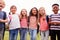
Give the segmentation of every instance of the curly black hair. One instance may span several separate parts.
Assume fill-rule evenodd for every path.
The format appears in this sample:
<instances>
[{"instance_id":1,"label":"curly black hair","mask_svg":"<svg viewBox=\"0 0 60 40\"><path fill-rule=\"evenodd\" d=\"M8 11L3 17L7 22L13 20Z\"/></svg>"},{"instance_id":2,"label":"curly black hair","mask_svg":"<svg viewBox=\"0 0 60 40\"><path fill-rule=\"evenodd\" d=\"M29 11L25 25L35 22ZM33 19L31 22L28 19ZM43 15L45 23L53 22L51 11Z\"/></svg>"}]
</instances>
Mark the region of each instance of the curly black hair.
<instances>
[{"instance_id":1,"label":"curly black hair","mask_svg":"<svg viewBox=\"0 0 60 40\"><path fill-rule=\"evenodd\" d=\"M53 4L52 7L56 5L59 6L59 4Z\"/></svg>"}]
</instances>

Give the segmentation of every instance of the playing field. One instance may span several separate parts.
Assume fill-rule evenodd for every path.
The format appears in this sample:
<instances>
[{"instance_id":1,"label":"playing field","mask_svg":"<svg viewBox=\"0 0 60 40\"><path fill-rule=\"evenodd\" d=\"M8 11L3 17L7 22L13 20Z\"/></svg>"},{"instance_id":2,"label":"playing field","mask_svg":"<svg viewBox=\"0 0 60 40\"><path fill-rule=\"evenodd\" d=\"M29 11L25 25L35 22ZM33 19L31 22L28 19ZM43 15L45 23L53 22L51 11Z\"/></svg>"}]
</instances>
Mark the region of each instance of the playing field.
<instances>
[{"instance_id":1,"label":"playing field","mask_svg":"<svg viewBox=\"0 0 60 40\"><path fill-rule=\"evenodd\" d=\"M9 40L9 32L7 31L5 31L5 35L4 40ZM37 40L41 40L40 34L37 34L36 39ZM27 40L30 40L30 37L28 33L27 34ZM19 33L17 39L17 40L21 40L20 39ZM50 39L50 38L49 37L49 39Z\"/></svg>"}]
</instances>

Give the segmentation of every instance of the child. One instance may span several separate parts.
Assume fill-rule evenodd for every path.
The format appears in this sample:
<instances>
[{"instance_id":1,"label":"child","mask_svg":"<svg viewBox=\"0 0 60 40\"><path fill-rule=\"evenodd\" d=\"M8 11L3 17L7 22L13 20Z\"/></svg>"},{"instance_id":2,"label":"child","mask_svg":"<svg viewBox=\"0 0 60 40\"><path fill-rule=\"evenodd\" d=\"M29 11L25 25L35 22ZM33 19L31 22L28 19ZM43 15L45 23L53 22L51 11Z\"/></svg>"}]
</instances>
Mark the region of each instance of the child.
<instances>
[{"instance_id":1,"label":"child","mask_svg":"<svg viewBox=\"0 0 60 40\"><path fill-rule=\"evenodd\" d=\"M17 40L18 30L20 28L20 24L19 17L16 13L17 9L15 5L12 5L10 9L10 13L9 17L10 21L8 22L10 22L9 27L9 40Z\"/></svg>"},{"instance_id":2,"label":"child","mask_svg":"<svg viewBox=\"0 0 60 40\"><path fill-rule=\"evenodd\" d=\"M0 40L3 40L4 38L5 28L5 24L7 21L7 17L6 12L5 12L1 10L5 7L4 3L5 5L4 1L0 0Z\"/></svg>"},{"instance_id":3,"label":"child","mask_svg":"<svg viewBox=\"0 0 60 40\"><path fill-rule=\"evenodd\" d=\"M31 40L36 40L37 30L37 26L38 22L37 24L38 15L38 11L36 7L33 7L30 12L29 17L29 30L31 38Z\"/></svg>"},{"instance_id":4,"label":"child","mask_svg":"<svg viewBox=\"0 0 60 40\"><path fill-rule=\"evenodd\" d=\"M49 29L46 16L45 9L46 8L42 7L39 9L39 18L40 28L39 28L41 35L41 40L48 40L49 36Z\"/></svg>"},{"instance_id":5,"label":"child","mask_svg":"<svg viewBox=\"0 0 60 40\"><path fill-rule=\"evenodd\" d=\"M53 4L52 6L52 10L54 14L51 14L49 18L50 28L50 30L51 40L56 40L56 36L57 34L57 39L60 40L60 14L58 13L59 9L59 4Z\"/></svg>"},{"instance_id":6,"label":"child","mask_svg":"<svg viewBox=\"0 0 60 40\"><path fill-rule=\"evenodd\" d=\"M26 9L22 9L21 11L20 18L20 26L21 24L20 33L20 40L26 40L26 36L28 29L28 22L27 18L28 20L27 14L27 10Z\"/></svg>"}]
</instances>

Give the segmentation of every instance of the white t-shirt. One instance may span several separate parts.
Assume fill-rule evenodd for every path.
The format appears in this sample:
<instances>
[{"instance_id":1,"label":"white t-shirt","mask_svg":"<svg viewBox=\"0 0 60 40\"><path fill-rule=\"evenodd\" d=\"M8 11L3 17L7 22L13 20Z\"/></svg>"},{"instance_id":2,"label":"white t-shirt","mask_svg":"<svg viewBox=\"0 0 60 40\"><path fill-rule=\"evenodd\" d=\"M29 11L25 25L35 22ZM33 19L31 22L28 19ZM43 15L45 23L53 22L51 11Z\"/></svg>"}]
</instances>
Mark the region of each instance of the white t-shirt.
<instances>
[{"instance_id":1,"label":"white t-shirt","mask_svg":"<svg viewBox=\"0 0 60 40\"><path fill-rule=\"evenodd\" d=\"M9 30L20 28L20 23L19 18L17 14L13 14L12 17L12 19L9 25Z\"/></svg>"}]
</instances>

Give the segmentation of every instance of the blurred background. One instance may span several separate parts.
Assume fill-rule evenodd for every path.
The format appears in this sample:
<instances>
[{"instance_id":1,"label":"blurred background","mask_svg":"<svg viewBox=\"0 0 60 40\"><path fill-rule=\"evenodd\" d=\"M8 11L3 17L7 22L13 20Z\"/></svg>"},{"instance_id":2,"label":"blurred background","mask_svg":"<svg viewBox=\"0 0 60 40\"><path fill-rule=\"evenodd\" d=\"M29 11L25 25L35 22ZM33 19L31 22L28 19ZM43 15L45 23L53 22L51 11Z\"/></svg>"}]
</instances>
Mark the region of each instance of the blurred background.
<instances>
[{"instance_id":1,"label":"blurred background","mask_svg":"<svg viewBox=\"0 0 60 40\"><path fill-rule=\"evenodd\" d=\"M22 8L23 10L23 8L27 10L29 16L29 10L30 12L31 8L36 7L39 9L41 7L45 7L46 13L48 15L52 14L53 13L52 10L52 6L55 2L56 3L60 5L60 0L4 0L6 5L4 9L3 10L7 12L7 15L10 11L10 7L13 5L17 6L17 12L19 15ZM5 33L4 40L9 40L9 31L5 31ZM38 34L37 35L36 39L39 40L40 40L41 36L40 38L40 33ZM27 40L30 40L30 37L27 33ZM20 40L20 37L18 33L18 37L17 40ZM50 40L50 36L49 39ZM60 14L60 11L59 12Z\"/></svg>"},{"instance_id":2,"label":"blurred background","mask_svg":"<svg viewBox=\"0 0 60 40\"><path fill-rule=\"evenodd\" d=\"M60 5L60 0L4 0L6 5L4 9L2 9L8 13L6 14L8 14L10 10L10 6L12 5L16 5L17 7L17 13L20 14L21 9L25 8L26 10L27 8L28 15L30 10L32 7L37 7L39 9L41 7L45 7L47 15L48 14L49 15L53 13L52 10L52 6L55 2L56 3ZM59 10L59 12L60 12L60 11Z\"/></svg>"}]
</instances>

